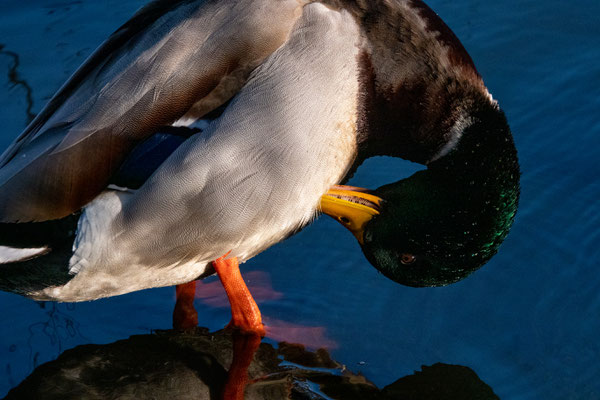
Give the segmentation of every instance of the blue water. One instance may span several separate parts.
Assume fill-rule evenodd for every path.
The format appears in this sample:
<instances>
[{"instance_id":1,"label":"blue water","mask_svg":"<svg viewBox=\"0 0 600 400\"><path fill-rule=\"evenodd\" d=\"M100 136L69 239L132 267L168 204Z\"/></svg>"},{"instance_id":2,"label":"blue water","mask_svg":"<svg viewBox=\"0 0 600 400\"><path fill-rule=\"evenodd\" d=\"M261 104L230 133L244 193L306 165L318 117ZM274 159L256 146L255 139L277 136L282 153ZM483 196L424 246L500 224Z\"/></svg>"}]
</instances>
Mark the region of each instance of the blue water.
<instances>
[{"instance_id":1,"label":"blue water","mask_svg":"<svg viewBox=\"0 0 600 400\"><path fill-rule=\"evenodd\" d=\"M245 263L243 273L256 271L257 284L270 287L280 295L265 295L259 302L264 315L272 320L319 328L317 336L331 348L332 357L381 386L433 362L465 365L473 369L502 399L600 399L600 272L600 179L600 23L600 4L597 0L563 1L508 0L493 2L478 0L431 0L427 3L442 16L468 49L491 92L505 110L515 138L523 174L520 209L514 226L496 258L465 281L445 288L417 289L403 287L383 277L365 261L354 238L331 220L323 218L295 236ZM31 89L34 114L96 46L145 2L139 0L41 1L1 0L0 28L0 102L0 148L5 148L27 123L27 86L8 82L15 54L19 56L18 76ZM0 397L24 379L37 365L56 358L63 350L85 343L107 343L136 334L169 328L174 300L173 288L161 288L89 303L73 304L38 303L12 294L0 293ZM370 159L350 182L360 186L375 187L411 174L418 167L395 159ZM200 325L219 330L229 319L229 309L198 299Z\"/></svg>"}]
</instances>

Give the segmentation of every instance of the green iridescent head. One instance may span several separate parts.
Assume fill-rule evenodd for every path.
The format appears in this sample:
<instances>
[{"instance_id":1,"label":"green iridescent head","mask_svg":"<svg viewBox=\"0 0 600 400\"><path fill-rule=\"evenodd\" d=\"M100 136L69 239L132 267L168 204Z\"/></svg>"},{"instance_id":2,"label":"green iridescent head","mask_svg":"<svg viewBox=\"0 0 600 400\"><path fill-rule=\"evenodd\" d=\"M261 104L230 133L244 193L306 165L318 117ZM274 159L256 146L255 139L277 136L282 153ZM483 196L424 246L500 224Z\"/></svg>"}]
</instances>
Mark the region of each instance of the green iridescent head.
<instances>
[{"instance_id":1,"label":"green iridescent head","mask_svg":"<svg viewBox=\"0 0 600 400\"><path fill-rule=\"evenodd\" d=\"M520 173L515 147L503 113L497 109L473 114L471 123L464 131L459 143L448 154L429 164L428 168L398 182L381 187L368 194L355 188L339 187L324 197L324 211L348 227L355 234L368 261L390 279L402 284L415 287L447 285L461 280L486 263L495 254L512 226L518 206ZM353 211L347 214L342 211L344 202ZM328 202L337 202L337 208L332 211Z\"/></svg>"}]
</instances>

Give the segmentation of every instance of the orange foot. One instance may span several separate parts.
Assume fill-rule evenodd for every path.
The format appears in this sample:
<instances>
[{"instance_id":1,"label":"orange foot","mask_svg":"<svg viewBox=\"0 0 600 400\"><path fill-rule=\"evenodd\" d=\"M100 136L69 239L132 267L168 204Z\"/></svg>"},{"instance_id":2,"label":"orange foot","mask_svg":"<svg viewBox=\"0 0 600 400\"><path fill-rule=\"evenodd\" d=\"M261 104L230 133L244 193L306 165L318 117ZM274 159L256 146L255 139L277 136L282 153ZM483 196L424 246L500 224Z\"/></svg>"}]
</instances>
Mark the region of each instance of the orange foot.
<instances>
[{"instance_id":1,"label":"orange foot","mask_svg":"<svg viewBox=\"0 0 600 400\"><path fill-rule=\"evenodd\" d=\"M250 293L241 275L237 258L225 259L226 255L212 262L214 267L227 294L231 307L232 319L227 327L235 329L247 334L263 337L266 334L259 308Z\"/></svg>"}]
</instances>

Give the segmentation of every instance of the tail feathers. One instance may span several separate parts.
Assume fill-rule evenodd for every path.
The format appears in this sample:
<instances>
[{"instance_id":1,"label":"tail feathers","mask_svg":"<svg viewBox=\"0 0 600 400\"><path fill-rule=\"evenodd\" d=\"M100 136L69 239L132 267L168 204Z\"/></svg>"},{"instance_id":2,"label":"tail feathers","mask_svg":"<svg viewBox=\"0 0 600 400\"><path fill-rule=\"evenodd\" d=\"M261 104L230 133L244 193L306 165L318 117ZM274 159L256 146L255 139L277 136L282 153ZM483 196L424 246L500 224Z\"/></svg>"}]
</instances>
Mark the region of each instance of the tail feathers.
<instances>
[{"instance_id":1,"label":"tail feathers","mask_svg":"<svg viewBox=\"0 0 600 400\"><path fill-rule=\"evenodd\" d=\"M0 224L0 290L12 292L28 296L35 292L49 287L63 285L69 281L72 277L68 272L69 261L72 255L72 248L75 235L77 222L79 215L72 215L60 220L35 223L12 224L6 223Z\"/></svg>"},{"instance_id":2,"label":"tail feathers","mask_svg":"<svg viewBox=\"0 0 600 400\"><path fill-rule=\"evenodd\" d=\"M23 223L0 223L0 245L9 247L20 248L38 248L46 246L51 247L73 239L75 234L80 213L76 213L61 219L41 222Z\"/></svg>"},{"instance_id":3,"label":"tail feathers","mask_svg":"<svg viewBox=\"0 0 600 400\"><path fill-rule=\"evenodd\" d=\"M4 264L25 261L48 254L54 248L68 246L72 244L75 236L79 214L74 214L62 219L35 223L0 223L0 264Z\"/></svg>"},{"instance_id":4,"label":"tail feathers","mask_svg":"<svg viewBox=\"0 0 600 400\"><path fill-rule=\"evenodd\" d=\"M3 264L26 261L50 253L48 252L52 250L46 246L39 248L17 248L5 246L0 246L0 264Z\"/></svg>"},{"instance_id":5,"label":"tail feathers","mask_svg":"<svg viewBox=\"0 0 600 400\"><path fill-rule=\"evenodd\" d=\"M66 243L52 248L46 247L45 252L35 253L28 259L23 258L2 264L0 264L0 290L12 292L30 297L34 294L49 287L61 286L65 284L74 277L68 273L69 260L72 254L72 249L70 245ZM38 295L34 297L39 300L45 300ZM25 253L20 253L21 257Z\"/></svg>"}]
</instances>

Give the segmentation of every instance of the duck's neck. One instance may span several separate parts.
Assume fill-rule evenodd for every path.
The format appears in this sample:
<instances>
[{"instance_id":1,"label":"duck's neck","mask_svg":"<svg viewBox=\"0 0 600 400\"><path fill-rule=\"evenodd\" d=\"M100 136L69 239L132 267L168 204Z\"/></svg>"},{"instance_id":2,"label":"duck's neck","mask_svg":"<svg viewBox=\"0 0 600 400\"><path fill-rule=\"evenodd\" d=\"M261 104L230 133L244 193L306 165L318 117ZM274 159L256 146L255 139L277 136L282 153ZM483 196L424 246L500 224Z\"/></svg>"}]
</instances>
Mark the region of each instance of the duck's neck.
<instances>
[{"instance_id":1,"label":"duck's neck","mask_svg":"<svg viewBox=\"0 0 600 400\"><path fill-rule=\"evenodd\" d=\"M446 93L451 89L419 80L406 85L391 94L365 90L363 117L359 119L358 130L359 159L363 160L373 156L387 156L398 157L421 164L426 164L445 152L445 147L456 135L456 130L460 130L468 112L465 108L473 95L457 84L452 93Z\"/></svg>"},{"instance_id":2,"label":"duck's neck","mask_svg":"<svg viewBox=\"0 0 600 400\"><path fill-rule=\"evenodd\" d=\"M375 194L389 202L386 219L380 220L380 231L394 232L400 227L408 232L407 237L427 248L427 252L441 259L451 254L457 263L465 263L462 267L470 271L486 262L497 250L512 225L518 207L520 174L515 146L503 113L495 107L489 106L472 112L470 124L464 131L453 148L444 155L429 164L426 170L420 171L401 181L378 188Z\"/></svg>"},{"instance_id":3,"label":"duck's neck","mask_svg":"<svg viewBox=\"0 0 600 400\"><path fill-rule=\"evenodd\" d=\"M451 192L460 192L472 194L479 193L486 195L492 194L513 197L515 202L518 195L519 179L520 175L517 154L512 136L503 112L493 105L484 105L470 112L468 117L458 123L460 128L450 140L447 147L442 149L439 157L435 157L428 165L428 175L442 186L452 186Z\"/></svg>"},{"instance_id":4,"label":"duck's neck","mask_svg":"<svg viewBox=\"0 0 600 400\"><path fill-rule=\"evenodd\" d=\"M455 146L445 155L430 163L426 171L422 171L421 184L430 189L422 197L423 201L431 203L437 211L433 211L441 225L450 230L455 226L460 228L461 232L468 236L472 246L465 244L465 247L473 248L472 253L481 259L481 264L494 254L508 232L514 220L518 206L520 173L515 145L504 115L500 110L494 107L487 107L471 113L470 125L466 128Z\"/></svg>"}]
</instances>

